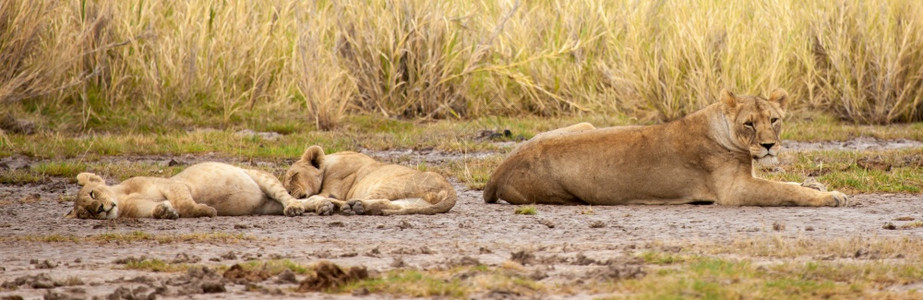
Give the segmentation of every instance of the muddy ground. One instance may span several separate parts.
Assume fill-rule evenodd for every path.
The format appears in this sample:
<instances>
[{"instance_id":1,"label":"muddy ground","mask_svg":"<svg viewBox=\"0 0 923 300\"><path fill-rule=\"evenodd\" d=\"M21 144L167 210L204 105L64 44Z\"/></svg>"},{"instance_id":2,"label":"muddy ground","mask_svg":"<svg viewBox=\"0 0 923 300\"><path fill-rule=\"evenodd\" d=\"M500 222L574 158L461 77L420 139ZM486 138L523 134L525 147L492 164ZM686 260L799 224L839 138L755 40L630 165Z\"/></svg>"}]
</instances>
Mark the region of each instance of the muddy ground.
<instances>
[{"instance_id":1,"label":"muddy ground","mask_svg":"<svg viewBox=\"0 0 923 300\"><path fill-rule=\"evenodd\" d=\"M756 207L727 207L708 205L586 207L536 205L537 215L514 215L515 206L501 204L485 205L481 198L481 191L468 189L453 179L460 200L449 213L432 216L320 216L309 214L300 217L262 216L166 220L69 220L61 218L73 204L57 200L76 192L77 186L60 177L45 183L20 186L0 185L0 264L0 297L17 295L26 298L76 298L142 299L151 295L160 298L268 298L293 297L364 298L363 291L336 295L296 291L305 275L283 274L264 279L227 280L217 268L251 260L285 259L308 266L324 260L343 266L362 266L374 274L395 269L445 269L461 265L504 266L512 261L523 266L519 271L542 283L561 284L642 276L645 266L634 257L642 249L671 252L696 243L719 243L748 238L771 237L821 239L865 237L894 237L923 238L923 229L897 230L883 225L923 217L923 195L889 194L851 195L852 205L844 208ZM244 234L247 238L229 242L160 242L32 241L21 237L66 236L96 236L107 233L129 233L139 231L155 235L214 233ZM918 141L882 141L837 143L788 143L797 150L824 149L853 150L900 147L921 147ZM142 257L209 267L182 272L155 272L124 269L125 260ZM440 163L463 157L458 154L408 150L372 153L383 160ZM106 159L150 161L166 165L173 158L188 164L203 160L236 161L211 156L185 156L177 157L115 157ZM546 295L494 290L474 297L542 297ZM7 157L3 161L10 168L25 167L34 162L22 157ZM577 294L580 298L601 295Z\"/></svg>"}]
</instances>

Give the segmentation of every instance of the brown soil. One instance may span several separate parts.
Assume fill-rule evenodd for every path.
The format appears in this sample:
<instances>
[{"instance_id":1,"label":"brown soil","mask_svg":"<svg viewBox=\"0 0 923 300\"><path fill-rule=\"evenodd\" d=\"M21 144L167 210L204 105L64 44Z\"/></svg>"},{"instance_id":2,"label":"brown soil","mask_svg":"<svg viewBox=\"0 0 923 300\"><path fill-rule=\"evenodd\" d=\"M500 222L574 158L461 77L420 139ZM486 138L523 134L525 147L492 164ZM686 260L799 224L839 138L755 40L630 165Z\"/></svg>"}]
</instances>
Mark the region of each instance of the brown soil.
<instances>
[{"instance_id":1,"label":"brown soil","mask_svg":"<svg viewBox=\"0 0 923 300\"><path fill-rule=\"evenodd\" d=\"M320 297L318 291L363 277L394 269L441 269L469 265L503 266L512 263L522 265L521 273L539 282L558 283L617 280L644 276L645 271L635 255L641 249L676 251L685 244L730 242L737 239L766 237L834 239L859 236L923 238L922 228L900 230L901 224L921 219L921 195L891 194L852 195L853 205L844 208L758 207L728 207L708 205L646 206L558 206L536 205L537 215L514 214L515 205L484 204L479 190L470 190L455 181L460 200L449 213L430 216L320 216L309 214L301 217L263 216L229 217L170 220L74 220L61 218L73 203L58 200L74 194L78 187L62 177L44 183L19 186L0 185L0 296L44 297L58 299L100 297L114 299L181 298L211 298L215 292L226 298ZM222 232L252 237L235 241L178 242L29 241L28 237L65 236L96 236L107 233L129 233L138 231L158 235ZM306 275L287 273L269 274L232 268L226 272L219 269L252 260L286 259L306 266L325 261L332 263ZM125 264L140 257L197 266L178 273L144 271L124 269ZM430 152L409 154L384 153L376 156L389 159L402 155L429 161ZM351 294L339 294L334 297L351 298L364 296L360 290ZM152 161L167 164L172 157L150 157ZM192 163L201 159L184 157L183 163ZM510 296L492 292L480 297ZM11 165L32 163L22 158ZM436 154L433 159L447 159Z\"/></svg>"}]
</instances>

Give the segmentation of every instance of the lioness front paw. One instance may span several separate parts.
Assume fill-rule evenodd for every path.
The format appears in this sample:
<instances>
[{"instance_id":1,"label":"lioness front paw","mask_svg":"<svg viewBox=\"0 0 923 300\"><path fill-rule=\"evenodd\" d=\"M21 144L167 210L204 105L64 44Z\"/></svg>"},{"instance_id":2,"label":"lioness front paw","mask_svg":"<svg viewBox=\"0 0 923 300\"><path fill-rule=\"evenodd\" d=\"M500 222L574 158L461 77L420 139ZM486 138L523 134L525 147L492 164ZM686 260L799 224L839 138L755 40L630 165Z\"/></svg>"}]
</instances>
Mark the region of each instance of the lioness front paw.
<instances>
[{"instance_id":1,"label":"lioness front paw","mask_svg":"<svg viewBox=\"0 0 923 300\"><path fill-rule=\"evenodd\" d=\"M831 191L832 202L832 206L837 207L844 207L849 205L849 199L847 195L838 191L833 191L832 193Z\"/></svg>"},{"instance_id":2,"label":"lioness front paw","mask_svg":"<svg viewBox=\"0 0 923 300\"><path fill-rule=\"evenodd\" d=\"M165 201L156 206L153 212L153 217L156 219L172 219L174 220L179 218L179 214L173 207L171 203L167 201Z\"/></svg>"},{"instance_id":3,"label":"lioness front paw","mask_svg":"<svg viewBox=\"0 0 923 300\"><path fill-rule=\"evenodd\" d=\"M284 212L285 216L291 217L303 215L304 211L304 207L299 203L292 203L285 207Z\"/></svg>"}]
</instances>

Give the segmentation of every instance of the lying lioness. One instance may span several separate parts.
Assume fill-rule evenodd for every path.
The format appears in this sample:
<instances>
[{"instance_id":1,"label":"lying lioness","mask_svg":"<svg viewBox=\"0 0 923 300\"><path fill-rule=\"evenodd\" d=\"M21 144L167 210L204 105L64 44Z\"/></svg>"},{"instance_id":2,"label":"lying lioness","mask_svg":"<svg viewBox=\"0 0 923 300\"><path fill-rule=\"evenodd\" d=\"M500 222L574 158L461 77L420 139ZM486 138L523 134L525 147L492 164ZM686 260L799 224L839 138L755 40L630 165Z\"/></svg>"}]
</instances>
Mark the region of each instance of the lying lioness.
<instances>
[{"instance_id":1,"label":"lying lioness","mask_svg":"<svg viewBox=\"0 0 923 300\"><path fill-rule=\"evenodd\" d=\"M78 193L73 210L64 217L71 218L100 219L129 218L148 218L169 219L199 217L212 217L218 215L251 215L284 214L288 216L302 215L304 208L302 203L289 195L276 177L263 171L245 169L221 163L207 162L190 166L178 174L170 178L150 177L133 177L113 186L108 186L100 176L90 173L80 173L77 177L78 184L82 186Z\"/></svg>"},{"instance_id":2,"label":"lying lioness","mask_svg":"<svg viewBox=\"0 0 923 300\"><path fill-rule=\"evenodd\" d=\"M513 204L581 204L604 205L631 204L674 204L709 202L725 205L779 206L786 205L811 206L846 206L848 198L842 193L821 191L797 185L754 178L753 161L765 164L777 164L777 155L781 147L779 137L784 110L788 97L784 90L777 89L766 99L754 96L738 96L723 90L720 101L681 119L660 125L616 127L597 129L585 123L541 134L511 152L489 179L483 194L486 203L493 203L501 199Z\"/></svg>"},{"instance_id":3,"label":"lying lioness","mask_svg":"<svg viewBox=\"0 0 923 300\"><path fill-rule=\"evenodd\" d=\"M283 178L283 184L291 195L298 198L310 196L307 200L310 206L318 208L318 214L332 213L334 208L345 214L363 214L386 215L409 214L432 214L448 212L455 204L457 195L451 184L441 175L431 172L422 172L398 165L381 163L366 155L354 152L342 152L326 155L320 146L311 146L303 153L302 157L289 168Z\"/></svg>"}]
</instances>

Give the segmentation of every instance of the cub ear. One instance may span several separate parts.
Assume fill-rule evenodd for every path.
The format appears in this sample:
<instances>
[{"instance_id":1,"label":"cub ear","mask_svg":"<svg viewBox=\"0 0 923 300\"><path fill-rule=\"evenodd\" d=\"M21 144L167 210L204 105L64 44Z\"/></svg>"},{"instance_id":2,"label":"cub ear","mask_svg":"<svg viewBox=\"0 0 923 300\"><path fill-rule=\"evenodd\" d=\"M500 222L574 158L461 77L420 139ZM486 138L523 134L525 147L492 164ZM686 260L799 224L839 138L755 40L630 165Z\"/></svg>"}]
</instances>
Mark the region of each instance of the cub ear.
<instances>
[{"instance_id":1,"label":"cub ear","mask_svg":"<svg viewBox=\"0 0 923 300\"><path fill-rule=\"evenodd\" d=\"M770 102L774 102L778 104L784 110L786 106L789 98L787 93L784 89L780 88L775 88L771 93L769 99Z\"/></svg>"},{"instance_id":2,"label":"cub ear","mask_svg":"<svg viewBox=\"0 0 923 300\"><path fill-rule=\"evenodd\" d=\"M311 145L313 146L308 147L302 156L301 160L309 163L316 168L320 169L323 164L325 159L325 155L324 151L321 147L316 145Z\"/></svg>"},{"instance_id":3,"label":"cub ear","mask_svg":"<svg viewBox=\"0 0 923 300\"><path fill-rule=\"evenodd\" d=\"M726 107L730 108L734 108L736 105L736 97L732 92L727 89L722 89L721 93L720 94L720 100Z\"/></svg>"},{"instance_id":4,"label":"cub ear","mask_svg":"<svg viewBox=\"0 0 923 300\"><path fill-rule=\"evenodd\" d=\"M77 217L76 212L77 208L76 207L76 203L75 206L70 212L66 214L63 218L68 219L73 219Z\"/></svg>"},{"instance_id":5,"label":"cub ear","mask_svg":"<svg viewBox=\"0 0 923 300\"><path fill-rule=\"evenodd\" d=\"M77 182L79 185L84 186L88 184L89 183L104 183L104 180L99 176L95 174L91 173L84 172L82 173L81 173L76 176Z\"/></svg>"}]
</instances>

